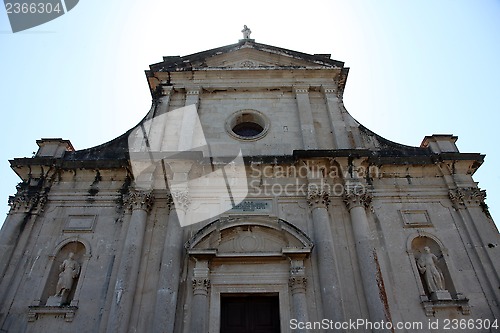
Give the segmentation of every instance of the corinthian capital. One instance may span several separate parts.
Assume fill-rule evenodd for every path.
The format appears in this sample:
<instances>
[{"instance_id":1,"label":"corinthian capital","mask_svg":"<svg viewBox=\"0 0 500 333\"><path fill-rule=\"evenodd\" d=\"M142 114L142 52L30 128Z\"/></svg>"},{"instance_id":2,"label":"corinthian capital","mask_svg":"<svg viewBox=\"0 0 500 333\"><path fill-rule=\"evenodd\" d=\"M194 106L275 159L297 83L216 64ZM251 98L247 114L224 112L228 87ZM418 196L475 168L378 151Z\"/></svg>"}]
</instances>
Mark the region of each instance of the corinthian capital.
<instances>
[{"instance_id":1,"label":"corinthian capital","mask_svg":"<svg viewBox=\"0 0 500 333\"><path fill-rule=\"evenodd\" d=\"M200 294L203 295L208 295L208 288L210 288L210 279L206 278L193 278L192 281L193 291L194 295Z\"/></svg>"},{"instance_id":2,"label":"corinthian capital","mask_svg":"<svg viewBox=\"0 0 500 333\"><path fill-rule=\"evenodd\" d=\"M17 193L13 196L9 196L8 200L8 204L10 207L11 212L19 212L24 213L36 211L43 211L43 208L47 200L47 194L44 190L43 192L37 191L30 191L27 187L23 187L20 183L17 187Z\"/></svg>"},{"instance_id":3,"label":"corinthian capital","mask_svg":"<svg viewBox=\"0 0 500 333\"><path fill-rule=\"evenodd\" d=\"M465 206L476 206L485 205L486 191L480 189L476 187L469 187L465 188L459 188L449 191L449 196L455 208L459 208Z\"/></svg>"},{"instance_id":4,"label":"corinthian capital","mask_svg":"<svg viewBox=\"0 0 500 333\"><path fill-rule=\"evenodd\" d=\"M151 208L154 202L154 197L151 191L135 191L135 190L130 192L127 201L128 206L133 210L142 210L149 211Z\"/></svg>"},{"instance_id":5,"label":"corinthian capital","mask_svg":"<svg viewBox=\"0 0 500 333\"><path fill-rule=\"evenodd\" d=\"M188 190L186 189L174 189L176 190L171 190L171 195L176 208L177 209L183 210L185 212L187 211L190 205L191 201L191 197Z\"/></svg>"},{"instance_id":6,"label":"corinthian capital","mask_svg":"<svg viewBox=\"0 0 500 333\"><path fill-rule=\"evenodd\" d=\"M320 184L309 184L308 189L307 196L307 200L310 207L315 208L322 207L327 208L329 204L330 200L329 198L329 194L326 188Z\"/></svg>"},{"instance_id":7,"label":"corinthian capital","mask_svg":"<svg viewBox=\"0 0 500 333\"><path fill-rule=\"evenodd\" d=\"M371 195L367 192L366 188L360 184L355 185L357 186L347 187L345 192L343 200L346 205L348 210L357 207L362 207L367 208L370 204L372 199Z\"/></svg>"}]
</instances>

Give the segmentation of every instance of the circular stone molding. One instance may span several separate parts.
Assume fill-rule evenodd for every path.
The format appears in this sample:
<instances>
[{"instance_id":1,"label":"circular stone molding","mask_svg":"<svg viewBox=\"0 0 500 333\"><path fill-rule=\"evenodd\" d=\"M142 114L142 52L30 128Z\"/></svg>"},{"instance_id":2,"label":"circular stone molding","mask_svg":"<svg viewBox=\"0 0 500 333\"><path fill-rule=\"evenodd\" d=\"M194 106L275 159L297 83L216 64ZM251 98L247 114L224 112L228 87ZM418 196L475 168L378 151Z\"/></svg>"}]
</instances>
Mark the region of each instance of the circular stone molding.
<instances>
[{"instance_id":1,"label":"circular stone molding","mask_svg":"<svg viewBox=\"0 0 500 333\"><path fill-rule=\"evenodd\" d=\"M268 118L262 113L255 110L248 109L238 111L231 115L227 120L225 124L226 131L234 138L245 141L254 141L260 139L266 135L269 129L270 124Z\"/></svg>"}]
</instances>

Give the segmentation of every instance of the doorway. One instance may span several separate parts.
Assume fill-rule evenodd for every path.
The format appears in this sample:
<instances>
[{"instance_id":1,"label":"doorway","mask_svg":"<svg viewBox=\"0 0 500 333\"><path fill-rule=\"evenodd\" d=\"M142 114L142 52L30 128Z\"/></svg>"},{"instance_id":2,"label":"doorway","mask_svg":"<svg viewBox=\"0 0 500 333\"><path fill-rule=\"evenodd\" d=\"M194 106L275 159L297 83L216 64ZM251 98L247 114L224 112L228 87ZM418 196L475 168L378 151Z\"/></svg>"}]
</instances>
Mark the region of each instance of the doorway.
<instances>
[{"instance_id":1,"label":"doorway","mask_svg":"<svg viewBox=\"0 0 500 333\"><path fill-rule=\"evenodd\" d=\"M279 298L278 294L221 294L221 328L220 333L280 333Z\"/></svg>"}]
</instances>

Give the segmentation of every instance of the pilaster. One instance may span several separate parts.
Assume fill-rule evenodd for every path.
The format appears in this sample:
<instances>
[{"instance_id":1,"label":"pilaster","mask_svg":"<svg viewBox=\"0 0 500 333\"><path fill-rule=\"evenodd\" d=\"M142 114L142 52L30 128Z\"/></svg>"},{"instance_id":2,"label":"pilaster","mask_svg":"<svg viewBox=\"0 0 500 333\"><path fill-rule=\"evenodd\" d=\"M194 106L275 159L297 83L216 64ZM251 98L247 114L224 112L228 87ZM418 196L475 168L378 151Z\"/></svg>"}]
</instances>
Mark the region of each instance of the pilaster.
<instances>
[{"instance_id":1,"label":"pilaster","mask_svg":"<svg viewBox=\"0 0 500 333\"><path fill-rule=\"evenodd\" d=\"M312 113L309 96L309 86L294 86L293 89L296 98L299 115L302 136L303 142L303 149L317 149L315 128L314 127L314 121L312 115Z\"/></svg>"},{"instance_id":2,"label":"pilaster","mask_svg":"<svg viewBox=\"0 0 500 333\"><path fill-rule=\"evenodd\" d=\"M152 192L131 190L127 202L132 212L122 252L116 279L114 294L107 326L107 332L128 332L131 314L138 277L139 270L148 213L153 205L154 197Z\"/></svg>"}]
</instances>

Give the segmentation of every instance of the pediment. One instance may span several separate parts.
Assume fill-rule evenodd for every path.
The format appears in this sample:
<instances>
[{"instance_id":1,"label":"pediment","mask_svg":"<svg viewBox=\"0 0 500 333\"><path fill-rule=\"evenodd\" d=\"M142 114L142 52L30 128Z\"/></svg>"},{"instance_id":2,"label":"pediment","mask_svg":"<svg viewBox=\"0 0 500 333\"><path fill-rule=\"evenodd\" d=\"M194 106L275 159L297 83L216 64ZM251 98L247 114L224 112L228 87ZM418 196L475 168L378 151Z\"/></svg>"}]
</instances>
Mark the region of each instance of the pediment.
<instances>
[{"instance_id":1,"label":"pediment","mask_svg":"<svg viewBox=\"0 0 500 333\"><path fill-rule=\"evenodd\" d=\"M215 221L199 231L186 245L189 254L211 254L218 257L259 256L279 256L296 253L306 254L310 252L312 248L312 243L308 237L294 226L282 220L272 219L243 220L238 218Z\"/></svg>"},{"instance_id":2,"label":"pediment","mask_svg":"<svg viewBox=\"0 0 500 333\"><path fill-rule=\"evenodd\" d=\"M205 63L207 67L222 68L276 68L285 67L283 68L296 67L305 68L312 67L316 68L321 67L330 67L322 64L295 58L287 55L268 52L251 48L242 48L234 51L213 56L206 59Z\"/></svg>"},{"instance_id":3,"label":"pediment","mask_svg":"<svg viewBox=\"0 0 500 333\"><path fill-rule=\"evenodd\" d=\"M164 57L162 62L150 66L150 70L147 72L148 76L154 76L154 73L163 72L173 72L199 70L222 69L230 69L289 68L340 69L344 68L344 63L331 59L329 54L309 54L286 49L274 46L254 42L253 40L241 40L236 44L229 45L185 56L170 56Z\"/></svg>"}]
</instances>

